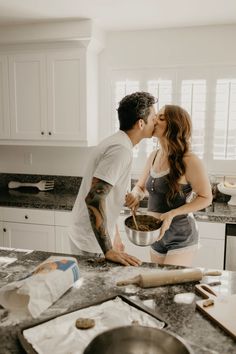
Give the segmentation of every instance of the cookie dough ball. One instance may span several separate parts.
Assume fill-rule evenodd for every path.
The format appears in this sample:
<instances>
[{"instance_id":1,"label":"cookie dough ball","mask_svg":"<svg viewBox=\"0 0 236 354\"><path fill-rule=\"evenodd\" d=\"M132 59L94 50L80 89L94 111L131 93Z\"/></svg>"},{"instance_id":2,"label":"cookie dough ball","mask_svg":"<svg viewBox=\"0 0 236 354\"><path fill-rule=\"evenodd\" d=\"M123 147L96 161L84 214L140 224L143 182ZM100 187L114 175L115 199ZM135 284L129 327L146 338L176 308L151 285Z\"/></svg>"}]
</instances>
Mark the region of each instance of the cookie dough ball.
<instances>
[{"instance_id":1,"label":"cookie dough ball","mask_svg":"<svg viewBox=\"0 0 236 354\"><path fill-rule=\"evenodd\" d=\"M89 329L95 326L95 320L90 318L79 318L77 319L75 324L78 329Z\"/></svg>"}]
</instances>

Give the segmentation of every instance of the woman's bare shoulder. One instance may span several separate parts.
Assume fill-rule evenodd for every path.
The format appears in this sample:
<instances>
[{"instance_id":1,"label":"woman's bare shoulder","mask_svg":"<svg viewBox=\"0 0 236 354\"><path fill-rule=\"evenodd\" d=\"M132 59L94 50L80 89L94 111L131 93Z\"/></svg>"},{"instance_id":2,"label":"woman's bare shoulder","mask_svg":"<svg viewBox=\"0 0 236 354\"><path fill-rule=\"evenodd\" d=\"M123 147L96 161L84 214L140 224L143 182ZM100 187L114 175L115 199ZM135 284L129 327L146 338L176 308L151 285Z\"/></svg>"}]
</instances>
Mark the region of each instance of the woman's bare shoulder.
<instances>
[{"instance_id":1,"label":"woman's bare shoulder","mask_svg":"<svg viewBox=\"0 0 236 354\"><path fill-rule=\"evenodd\" d=\"M184 156L183 159L185 163L192 163L196 162L201 161L200 159L195 153L191 152L187 152Z\"/></svg>"}]
</instances>

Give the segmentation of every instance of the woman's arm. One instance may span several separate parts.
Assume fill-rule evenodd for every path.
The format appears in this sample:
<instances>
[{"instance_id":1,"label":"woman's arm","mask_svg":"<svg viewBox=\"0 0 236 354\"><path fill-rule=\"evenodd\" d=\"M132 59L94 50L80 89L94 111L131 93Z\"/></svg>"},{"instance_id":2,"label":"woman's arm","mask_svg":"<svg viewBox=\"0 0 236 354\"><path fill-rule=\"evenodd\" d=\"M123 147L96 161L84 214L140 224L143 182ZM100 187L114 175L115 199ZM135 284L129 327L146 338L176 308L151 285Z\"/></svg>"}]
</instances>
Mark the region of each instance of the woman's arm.
<instances>
[{"instance_id":1,"label":"woman's arm","mask_svg":"<svg viewBox=\"0 0 236 354\"><path fill-rule=\"evenodd\" d=\"M201 160L195 155L191 154L185 158L186 170L185 177L187 181L191 186L194 193L196 193L196 197L191 202L184 205L176 209L175 210L175 216L191 212L197 211L206 207L211 204L212 200L212 192L211 187L207 173L205 168Z\"/></svg>"},{"instance_id":2,"label":"woman's arm","mask_svg":"<svg viewBox=\"0 0 236 354\"><path fill-rule=\"evenodd\" d=\"M156 153L156 151L153 151L148 158L143 171L136 184L132 190L131 192L126 194L125 203L130 209L132 209L138 206L140 200L142 200L145 196L145 187L146 181L148 177L152 163L153 160Z\"/></svg>"},{"instance_id":3,"label":"woman's arm","mask_svg":"<svg viewBox=\"0 0 236 354\"><path fill-rule=\"evenodd\" d=\"M185 177L187 181L191 185L192 189L196 194L196 198L195 198L190 202L185 204L179 208L173 209L166 213L161 214L160 218L163 222L161 230L159 239L162 238L166 230L168 230L173 218L176 216L192 212L197 211L206 207L211 204L212 200L212 194L210 182L204 166L201 160L195 155L191 154L184 158L184 161L186 165L186 170Z\"/></svg>"}]
</instances>

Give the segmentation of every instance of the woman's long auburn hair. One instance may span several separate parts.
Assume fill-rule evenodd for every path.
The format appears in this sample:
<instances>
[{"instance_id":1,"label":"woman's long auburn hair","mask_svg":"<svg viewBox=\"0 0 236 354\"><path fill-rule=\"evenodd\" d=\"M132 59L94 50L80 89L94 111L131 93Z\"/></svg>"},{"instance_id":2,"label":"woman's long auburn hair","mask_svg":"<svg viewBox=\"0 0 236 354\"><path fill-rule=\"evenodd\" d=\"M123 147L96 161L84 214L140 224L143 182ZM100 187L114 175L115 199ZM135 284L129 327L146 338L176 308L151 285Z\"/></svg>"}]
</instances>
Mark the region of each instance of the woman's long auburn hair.
<instances>
[{"instance_id":1,"label":"woman's long auburn hair","mask_svg":"<svg viewBox=\"0 0 236 354\"><path fill-rule=\"evenodd\" d=\"M192 130L191 118L187 111L181 107L176 105L165 105L164 110L164 116L167 124L166 129L164 135L167 142L168 154L168 160L170 171L167 177L170 186L170 190L167 195L167 200L170 205L171 202L180 190L179 180L181 176L185 175L186 168L185 164L183 160L184 156L190 149L190 142Z\"/></svg>"}]
</instances>

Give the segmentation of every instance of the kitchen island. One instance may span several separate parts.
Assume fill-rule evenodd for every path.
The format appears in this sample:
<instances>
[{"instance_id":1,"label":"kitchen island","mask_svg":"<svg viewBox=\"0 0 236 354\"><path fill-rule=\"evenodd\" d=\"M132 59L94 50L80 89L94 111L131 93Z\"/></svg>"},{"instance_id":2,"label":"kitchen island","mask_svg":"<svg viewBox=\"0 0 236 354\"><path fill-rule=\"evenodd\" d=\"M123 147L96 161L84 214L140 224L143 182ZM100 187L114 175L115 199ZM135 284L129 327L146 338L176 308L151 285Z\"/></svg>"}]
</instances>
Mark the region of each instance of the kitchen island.
<instances>
[{"instance_id":1,"label":"kitchen island","mask_svg":"<svg viewBox=\"0 0 236 354\"><path fill-rule=\"evenodd\" d=\"M27 318L22 320L13 318L4 309L0 309L0 354L19 354L24 352L17 338L17 333L21 328L33 325L40 321L93 304L106 298L122 294L135 301L140 301L153 310L168 324L167 329L179 335L189 343L196 354L219 354L236 353L236 342L216 325L204 317L196 308L195 301L198 297L188 303L183 303L175 301L177 294L184 293L193 294L196 282L145 289L132 285L121 287L116 286L117 280L126 279L132 277L140 272L156 269L163 270L160 266L150 263L145 263L140 267L125 267L100 259L95 259L81 257L77 257L80 273L80 286L76 284L53 305L37 319ZM8 283L19 279L31 272L34 267L49 257L51 253L43 252L0 248L0 288ZM236 272L224 271L221 277L204 277L202 282L209 283L220 280L221 284L212 288L222 295L236 294ZM182 267L166 266L165 269L178 269Z\"/></svg>"}]
</instances>

